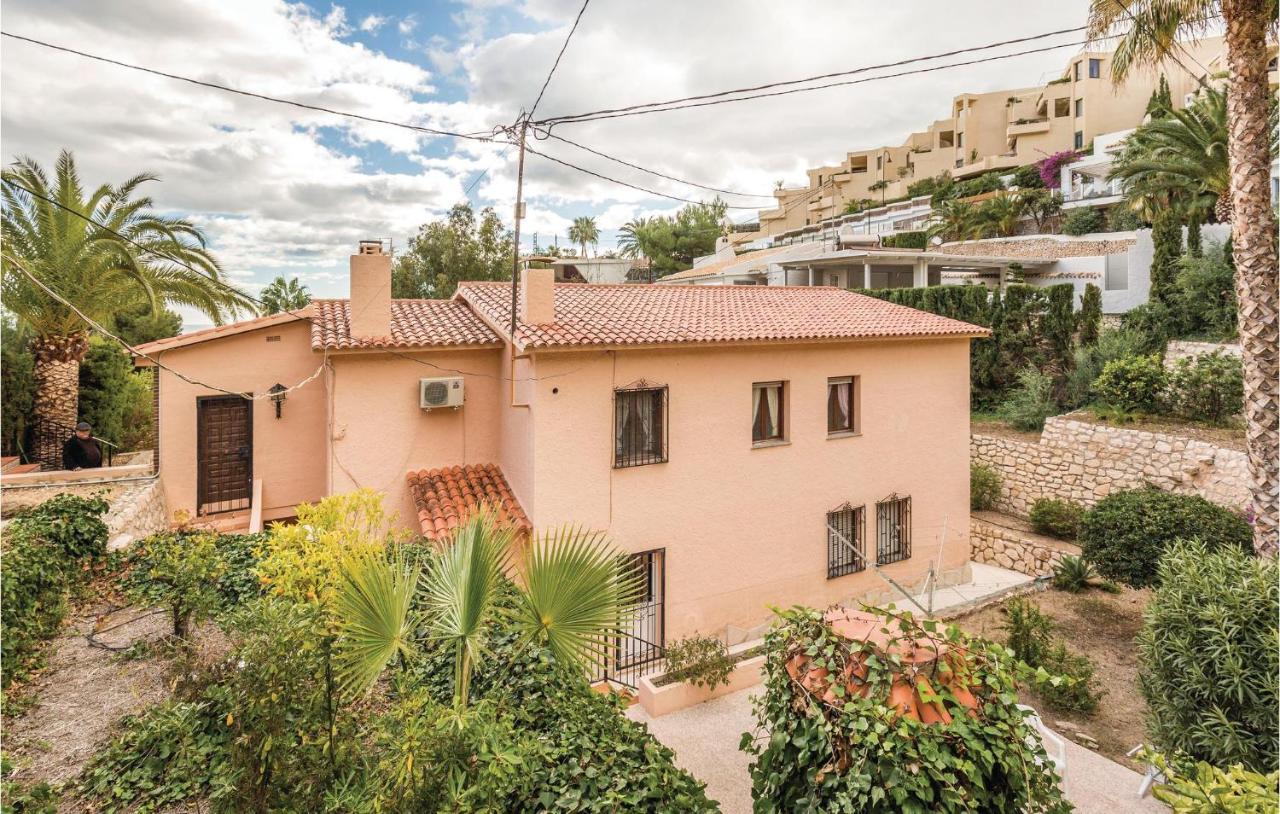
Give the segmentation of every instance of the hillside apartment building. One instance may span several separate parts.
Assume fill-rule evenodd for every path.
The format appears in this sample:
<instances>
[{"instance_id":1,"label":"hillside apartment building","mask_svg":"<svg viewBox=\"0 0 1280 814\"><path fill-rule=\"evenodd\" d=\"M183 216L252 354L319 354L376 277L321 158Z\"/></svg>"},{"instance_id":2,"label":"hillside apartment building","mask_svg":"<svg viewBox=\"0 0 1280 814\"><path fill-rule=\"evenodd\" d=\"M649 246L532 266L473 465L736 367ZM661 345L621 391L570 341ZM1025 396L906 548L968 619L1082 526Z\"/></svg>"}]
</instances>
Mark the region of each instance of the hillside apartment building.
<instances>
[{"instance_id":1,"label":"hillside apartment building","mask_svg":"<svg viewBox=\"0 0 1280 814\"><path fill-rule=\"evenodd\" d=\"M993 170L1018 168L1067 149L1086 151L1097 136L1134 128L1144 120L1146 106L1162 75L1167 78L1176 108L1198 88L1201 77L1211 78L1225 69L1223 39L1208 38L1187 45L1181 61L1193 70L1205 69L1203 74L1193 75L1172 60L1154 70L1134 71L1122 86L1112 85L1110 52L1086 50L1074 55L1057 78L1043 85L955 96L946 116L909 135L902 144L849 152L840 164L810 168L807 186L775 190L776 207L759 213L758 231L735 234L737 245L799 237L836 218L873 233L919 228L929 213L914 201L902 201L873 222L862 216L842 216L847 203L905 198L909 184L944 173L961 180Z\"/></svg>"},{"instance_id":2,"label":"hillside apartment building","mask_svg":"<svg viewBox=\"0 0 1280 814\"><path fill-rule=\"evenodd\" d=\"M969 342L982 328L833 288L560 284L551 269L525 269L513 322L509 283L464 283L450 300L392 300L389 258L373 240L351 259L351 299L316 301L306 312L273 315L152 342L141 349L165 365L157 373L157 462L168 509L188 511L197 521L288 518L298 504L363 487L379 490L405 526L437 542L482 503L519 528L539 531L570 523L603 531L634 560L648 582L646 609L621 661L644 662L668 641L697 632L743 641L771 618L770 606L815 605L884 596L889 587L875 569L910 588L919 588L930 572L942 586L967 580ZM318 371L321 375L277 401L252 401L179 379L173 370L232 393L271 394Z\"/></svg>"}]
</instances>

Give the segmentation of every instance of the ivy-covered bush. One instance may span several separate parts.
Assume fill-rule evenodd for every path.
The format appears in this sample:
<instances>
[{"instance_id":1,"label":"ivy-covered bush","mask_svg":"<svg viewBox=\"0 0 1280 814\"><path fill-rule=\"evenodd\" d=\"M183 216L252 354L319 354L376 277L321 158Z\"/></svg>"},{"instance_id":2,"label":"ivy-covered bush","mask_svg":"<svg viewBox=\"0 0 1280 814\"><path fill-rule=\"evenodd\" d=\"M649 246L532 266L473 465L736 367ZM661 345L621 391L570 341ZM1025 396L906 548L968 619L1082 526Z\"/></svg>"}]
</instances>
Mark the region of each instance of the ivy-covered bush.
<instances>
[{"instance_id":1,"label":"ivy-covered bush","mask_svg":"<svg viewBox=\"0 0 1280 814\"><path fill-rule=\"evenodd\" d=\"M1174 545L1160 562L1157 588L1145 616L1136 646L1142 667L1138 680L1148 708L1148 728L1158 748L1169 753L1179 752L1220 767L1239 763L1253 771L1269 773L1280 768L1276 736L1280 723L1280 645L1277 635L1276 612L1280 602L1280 567L1274 557L1255 557L1231 544L1213 546L1191 540Z\"/></svg>"},{"instance_id":2,"label":"ivy-covered bush","mask_svg":"<svg viewBox=\"0 0 1280 814\"><path fill-rule=\"evenodd\" d=\"M6 546L0 571L0 668L0 684L7 686L13 679L24 677L40 663L44 642L57 634L68 612L69 592L86 582L105 558L107 528L101 517L109 508L105 500L60 494L14 518L5 530Z\"/></svg>"},{"instance_id":3,"label":"ivy-covered bush","mask_svg":"<svg viewBox=\"0 0 1280 814\"><path fill-rule=\"evenodd\" d=\"M796 608L784 612L766 638L765 693L754 703L759 734L745 733L741 747L755 758L750 768L756 812L762 814L800 812L1067 812L1071 806L1062 799L1053 768L1017 703L1016 684L1019 669L1005 649L929 620L918 624L907 615L883 617L890 643L909 639L935 642L948 648L945 657L917 669L872 643L837 636L818 610ZM930 711L923 714L934 723L900 713L894 688L895 680L910 692L913 684ZM870 686L865 694L847 692L844 681ZM841 676L841 681L813 686L814 676ZM789 667L798 662L803 665L794 677Z\"/></svg>"},{"instance_id":4,"label":"ivy-covered bush","mask_svg":"<svg viewBox=\"0 0 1280 814\"><path fill-rule=\"evenodd\" d=\"M1178 360L1168 377L1168 402L1171 412L1185 419L1220 424L1242 411L1244 397L1242 364L1239 358L1218 352Z\"/></svg>"},{"instance_id":5,"label":"ivy-covered bush","mask_svg":"<svg viewBox=\"0 0 1280 814\"><path fill-rule=\"evenodd\" d=\"M1000 474L994 468L978 463L971 463L970 472L970 498L971 510L980 511L993 509L999 499L1002 482Z\"/></svg>"},{"instance_id":6,"label":"ivy-covered bush","mask_svg":"<svg viewBox=\"0 0 1280 814\"><path fill-rule=\"evenodd\" d=\"M1073 540L1078 536L1080 521L1084 512L1084 507L1072 501L1063 499L1041 498L1033 503L1030 513L1030 521L1037 532L1062 539Z\"/></svg>"},{"instance_id":7,"label":"ivy-covered bush","mask_svg":"<svg viewBox=\"0 0 1280 814\"><path fill-rule=\"evenodd\" d=\"M1078 540L1085 558L1092 562L1103 576L1139 588L1158 583L1157 567L1162 555L1176 540L1195 538L1202 540L1208 548L1232 548L1248 552L1252 550L1252 528L1239 514L1197 496L1168 493L1154 489L1141 489L1112 493L1084 514Z\"/></svg>"},{"instance_id":8,"label":"ivy-covered bush","mask_svg":"<svg viewBox=\"0 0 1280 814\"><path fill-rule=\"evenodd\" d=\"M1098 209L1090 207L1081 207L1069 210L1063 217L1061 223L1061 230L1063 234L1074 236L1081 236L1087 234L1103 232L1106 227L1104 217Z\"/></svg>"},{"instance_id":9,"label":"ivy-covered bush","mask_svg":"<svg viewBox=\"0 0 1280 814\"><path fill-rule=\"evenodd\" d=\"M1104 404L1128 412L1156 413L1160 410L1165 389L1167 385L1167 375L1159 355L1133 356L1107 362L1093 386L1093 391Z\"/></svg>"}]
</instances>

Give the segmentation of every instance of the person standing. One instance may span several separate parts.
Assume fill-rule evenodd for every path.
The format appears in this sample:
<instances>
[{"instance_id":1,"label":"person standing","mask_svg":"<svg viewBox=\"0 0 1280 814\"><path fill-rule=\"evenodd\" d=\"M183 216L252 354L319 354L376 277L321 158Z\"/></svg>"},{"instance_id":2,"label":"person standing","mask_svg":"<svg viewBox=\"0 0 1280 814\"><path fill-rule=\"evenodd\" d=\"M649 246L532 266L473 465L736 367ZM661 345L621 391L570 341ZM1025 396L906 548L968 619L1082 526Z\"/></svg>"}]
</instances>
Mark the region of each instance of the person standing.
<instances>
[{"instance_id":1,"label":"person standing","mask_svg":"<svg viewBox=\"0 0 1280 814\"><path fill-rule=\"evenodd\" d=\"M103 459L102 449L99 441L92 436L92 428L87 422L81 421L76 426L74 434L64 444L62 454L63 468L67 470L76 470L101 467Z\"/></svg>"}]
</instances>

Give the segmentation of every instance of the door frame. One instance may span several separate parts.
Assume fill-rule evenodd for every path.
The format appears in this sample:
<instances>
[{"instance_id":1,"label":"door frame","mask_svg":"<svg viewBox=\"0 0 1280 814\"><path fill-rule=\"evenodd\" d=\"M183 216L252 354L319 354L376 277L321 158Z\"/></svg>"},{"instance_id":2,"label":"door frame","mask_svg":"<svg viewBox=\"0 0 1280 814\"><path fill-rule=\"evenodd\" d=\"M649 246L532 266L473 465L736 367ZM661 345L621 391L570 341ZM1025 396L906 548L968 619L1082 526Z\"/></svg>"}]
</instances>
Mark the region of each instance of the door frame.
<instances>
[{"instance_id":1,"label":"door frame","mask_svg":"<svg viewBox=\"0 0 1280 814\"><path fill-rule=\"evenodd\" d=\"M196 516L205 516L248 509L249 506L207 511L203 501L206 476L205 469L202 464L201 423L201 413L203 405L210 402L234 400L245 402L246 408L247 439L249 448L247 481L248 499L251 504L252 498L254 470L254 400L232 395L209 395L196 397L197 410L195 435L196 445ZM245 394L252 396L251 392Z\"/></svg>"}]
</instances>

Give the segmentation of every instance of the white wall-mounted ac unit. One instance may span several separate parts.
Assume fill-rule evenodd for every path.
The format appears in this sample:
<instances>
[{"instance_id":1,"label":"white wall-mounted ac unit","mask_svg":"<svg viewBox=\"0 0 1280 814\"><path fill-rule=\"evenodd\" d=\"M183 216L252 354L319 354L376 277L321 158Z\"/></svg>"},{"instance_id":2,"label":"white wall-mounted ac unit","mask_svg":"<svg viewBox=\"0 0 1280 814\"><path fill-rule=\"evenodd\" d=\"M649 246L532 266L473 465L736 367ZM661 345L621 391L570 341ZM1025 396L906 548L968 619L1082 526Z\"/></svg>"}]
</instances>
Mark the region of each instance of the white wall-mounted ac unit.
<instances>
[{"instance_id":1,"label":"white wall-mounted ac unit","mask_svg":"<svg viewBox=\"0 0 1280 814\"><path fill-rule=\"evenodd\" d=\"M464 379L460 377L440 377L438 378L424 378L420 380L420 407L425 410L447 407L457 409L462 407L464 402Z\"/></svg>"}]
</instances>

